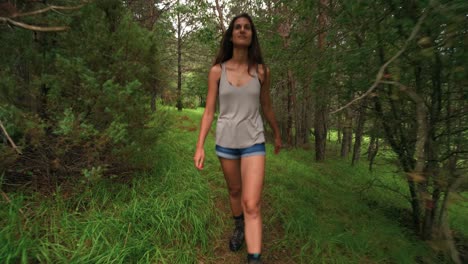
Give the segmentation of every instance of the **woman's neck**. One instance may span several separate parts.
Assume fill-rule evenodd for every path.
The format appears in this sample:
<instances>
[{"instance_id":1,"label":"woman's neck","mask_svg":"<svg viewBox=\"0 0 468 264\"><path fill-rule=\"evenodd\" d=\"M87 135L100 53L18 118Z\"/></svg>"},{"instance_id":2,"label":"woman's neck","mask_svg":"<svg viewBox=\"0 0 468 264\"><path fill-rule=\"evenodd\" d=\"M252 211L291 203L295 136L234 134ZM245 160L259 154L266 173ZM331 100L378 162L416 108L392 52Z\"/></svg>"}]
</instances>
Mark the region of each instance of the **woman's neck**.
<instances>
[{"instance_id":1,"label":"woman's neck","mask_svg":"<svg viewBox=\"0 0 468 264\"><path fill-rule=\"evenodd\" d=\"M231 59L231 61L235 64L244 64L248 63L248 49L246 48L234 48L233 51L233 55Z\"/></svg>"}]
</instances>

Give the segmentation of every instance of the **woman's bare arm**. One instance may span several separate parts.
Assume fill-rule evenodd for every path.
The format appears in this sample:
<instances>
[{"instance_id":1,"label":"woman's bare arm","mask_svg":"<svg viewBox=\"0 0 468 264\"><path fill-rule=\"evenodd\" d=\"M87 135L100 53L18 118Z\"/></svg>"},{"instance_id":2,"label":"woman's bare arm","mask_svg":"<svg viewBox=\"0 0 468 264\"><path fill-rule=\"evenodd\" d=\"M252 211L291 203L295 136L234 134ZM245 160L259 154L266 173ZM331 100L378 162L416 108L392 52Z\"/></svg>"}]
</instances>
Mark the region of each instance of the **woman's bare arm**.
<instances>
[{"instance_id":1,"label":"woman's bare arm","mask_svg":"<svg viewBox=\"0 0 468 264\"><path fill-rule=\"evenodd\" d=\"M199 169L203 169L204 160L205 156L204 151L204 145L206 137L212 124L216 107L216 102L218 91L218 82L220 78L221 74L221 67L218 65L214 65L210 70L208 78L208 90L205 109L201 121L200 130L198 139L196 147L196 152L194 158L195 166Z\"/></svg>"}]
</instances>

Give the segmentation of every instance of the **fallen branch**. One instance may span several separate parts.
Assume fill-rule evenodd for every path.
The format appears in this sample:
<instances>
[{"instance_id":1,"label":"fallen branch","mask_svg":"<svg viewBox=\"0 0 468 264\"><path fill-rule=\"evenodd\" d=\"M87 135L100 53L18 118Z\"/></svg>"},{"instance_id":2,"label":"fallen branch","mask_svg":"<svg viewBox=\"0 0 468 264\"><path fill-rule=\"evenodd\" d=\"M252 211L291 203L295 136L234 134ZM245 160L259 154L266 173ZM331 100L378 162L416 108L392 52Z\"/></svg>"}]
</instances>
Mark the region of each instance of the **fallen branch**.
<instances>
[{"instance_id":1,"label":"fallen branch","mask_svg":"<svg viewBox=\"0 0 468 264\"><path fill-rule=\"evenodd\" d=\"M0 190L1 193L3 198L10 204L11 204L11 201L7 195L3 190ZM22 209L20 209L22 208L18 209L20 213L24 216L25 215Z\"/></svg>"},{"instance_id":2,"label":"fallen branch","mask_svg":"<svg viewBox=\"0 0 468 264\"><path fill-rule=\"evenodd\" d=\"M5 22L12 25L26 29L34 31L47 32L51 32L64 31L70 29L68 28L70 27L66 26L46 27L36 26L16 21L9 18L4 17L0 17L0 22Z\"/></svg>"},{"instance_id":3,"label":"fallen branch","mask_svg":"<svg viewBox=\"0 0 468 264\"><path fill-rule=\"evenodd\" d=\"M45 8L33 11L22 13L17 13L13 14L10 18L20 17L27 16L31 16L36 15L50 11L65 10L75 10L80 8L84 5L82 3L81 5L75 6L69 6L71 7L63 6L58 6L52 5Z\"/></svg>"},{"instance_id":4,"label":"fallen branch","mask_svg":"<svg viewBox=\"0 0 468 264\"><path fill-rule=\"evenodd\" d=\"M70 28L67 26L37 26L24 23L13 19L14 18L24 17L28 16L32 16L45 13L49 11L53 11L58 12L58 10L74 10L79 9L85 5L83 4L89 1L85 1L81 4L76 6L58 6L54 5L48 6L44 8L32 11L21 13L16 12L16 7L11 5L10 5L12 10L11 15L4 17L0 17L0 22L6 23L10 25L34 31L47 32L55 32L68 30Z\"/></svg>"},{"instance_id":5,"label":"fallen branch","mask_svg":"<svg viewBox=\"0 0 468 264\"><path fill-rule=\"evenodd\" d=\"M374 91L376 87L380 84L385 72L386 68L394 61L405 52L410 43L416 36L424 20L428 16L429 11L425 11L419 19L417 23L413 29L410 35L405 42L402 48L391 58L384 64L380 68L376 76L374 83L372 85L365 93L349 102L345 105L335 110L330 112L330 114L334 114L341 111L360 100L366 97ZM429 6L432 6L433 1L430 2Z\"/></svg>"},{"instance_id":6,"label":"fallen branch","mask_svg":"<svg viewBox=\"0 0 468 264\"><path fill-rule=\"evenodd\" d=\"M22 154L22 153L18 148L10 137L5 128L1 120L0 122L0 126L3 132L7 138L11 145L17 152L18 154Z\"/></svg>"}]
</instances>

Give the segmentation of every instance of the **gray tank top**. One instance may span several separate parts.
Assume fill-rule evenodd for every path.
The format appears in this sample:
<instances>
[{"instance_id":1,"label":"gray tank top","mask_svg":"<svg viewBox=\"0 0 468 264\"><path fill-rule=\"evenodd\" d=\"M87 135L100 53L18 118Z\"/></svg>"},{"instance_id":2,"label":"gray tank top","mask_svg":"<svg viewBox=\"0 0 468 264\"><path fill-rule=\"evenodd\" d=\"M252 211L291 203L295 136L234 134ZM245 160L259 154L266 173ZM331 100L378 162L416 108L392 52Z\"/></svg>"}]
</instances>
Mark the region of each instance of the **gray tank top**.
<instances>
[{"instance_id":1,"label":"gray tank top","mask_svg":"<svg viewBox=\"0 0 468 264\"><path fill-rule=\"evenodd\" d=\"M244 85L240 87L235 87L228 82L226 73L225 64L221 64L222 70L219 85L219 116L217 121L216 134L216 144L223 147L232 148L245 148L265 141L263 123L259 110L260 106L260 94L261 86L258 78L257 73Z\"/></svg>"}]
</instances>

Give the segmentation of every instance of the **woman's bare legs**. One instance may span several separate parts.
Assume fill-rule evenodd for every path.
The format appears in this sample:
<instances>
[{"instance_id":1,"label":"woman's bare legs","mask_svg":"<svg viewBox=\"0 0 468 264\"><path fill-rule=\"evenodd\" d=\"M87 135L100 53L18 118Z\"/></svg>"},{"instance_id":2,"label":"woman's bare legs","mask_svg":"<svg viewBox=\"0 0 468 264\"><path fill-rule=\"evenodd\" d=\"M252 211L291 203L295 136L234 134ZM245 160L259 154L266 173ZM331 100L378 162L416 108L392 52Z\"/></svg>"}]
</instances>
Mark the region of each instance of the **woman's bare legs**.
<instances>
[{"instance_id":1,"label":"woman's bare legs","mask_svg":"<svg viewBox=\"0 0 468 264\"><path fill-rule=\"evenodd\" d=\"M248 253L261 253L262 245L262 228L261 205L261 195L263 187L265 166L265 156L258 155L260 156L255 156L245 157L241 159L242 196L242 205L244 213L245 225L245 237L247 245L247 249Z\"/></svg>"},{"instance_id":2,"label":"woman's bare legs","mask_svg":"<svg viewBox=\"0 0 468 264\"><path fill-rule=\"evenodd\" d=\"M262 222L260 206L261 198L261 194L263 187L265 164L265 156L255 156L245 157L240 160L235 160L220 158L221 164L228 187L231 209L234 216L238 216L244 211L245 227L245 238L247 245L247 249L248 253L261 253L262 243Z\"/></svg>"},{"instance_id":3,"label":"woman's bare legs","mask_svg":"<svg viewBox=\"0 0 468 264\"><path fill-rule=\"evenodd\" d=\"M224 175L228 188L231 209L233 216L237 216L241 215L243 211L242 206L241 200L242 194L242 185L240 165L240 159L231 159L219 158L223 171Z\"/></svg>"}]
</instances>

